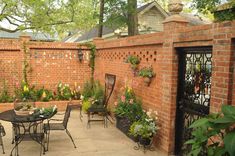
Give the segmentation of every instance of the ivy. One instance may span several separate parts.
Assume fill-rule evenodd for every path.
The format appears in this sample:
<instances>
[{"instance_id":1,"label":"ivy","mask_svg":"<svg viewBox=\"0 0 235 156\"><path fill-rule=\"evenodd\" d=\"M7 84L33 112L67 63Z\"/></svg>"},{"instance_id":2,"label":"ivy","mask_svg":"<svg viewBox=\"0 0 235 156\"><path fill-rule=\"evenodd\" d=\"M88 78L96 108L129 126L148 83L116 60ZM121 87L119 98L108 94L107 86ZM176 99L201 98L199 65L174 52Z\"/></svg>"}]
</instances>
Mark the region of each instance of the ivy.
<instances>
[{"instance_id":1,"label":"ivy","mask_svg":"<svg viewBox=\"0 0 235 156\"><path fill-rule=\"evenodd\" d=\"M23 46L24 59L23 62L23 79L26 84L28 84L28 81L27 76L30 71L31 71L28 59L29 55L29 50L28 52L26 44L24 41Z\"/></svg>"},{"instance_id":2,"label":"ivy","mask_svg":"<svg viewBox=\"0 0 235 156\"><path fill-rule=\"evenodd\" d=\"M235 6L234 4L234 8L232 8L230 9L217 12L214 13L216 21L227 21L225 20L231 21L235 19Z\"/></svg>"},{"instance_id":3,"label":"ivy","mask_svg":"<svg viewBox=\"0 0 235 156\"><path fill-rule=\"evenodd\" d=\"M93 44L89 42L88 43L80 44L79 43L80 48L81 46L85 46L89 48L90 50L90 57L89 55L90 60L90 64L89 65L91 69L91 82L94 82L94 76L95 64L95 60L96 46Z\"/></svg>"}]
</instances>

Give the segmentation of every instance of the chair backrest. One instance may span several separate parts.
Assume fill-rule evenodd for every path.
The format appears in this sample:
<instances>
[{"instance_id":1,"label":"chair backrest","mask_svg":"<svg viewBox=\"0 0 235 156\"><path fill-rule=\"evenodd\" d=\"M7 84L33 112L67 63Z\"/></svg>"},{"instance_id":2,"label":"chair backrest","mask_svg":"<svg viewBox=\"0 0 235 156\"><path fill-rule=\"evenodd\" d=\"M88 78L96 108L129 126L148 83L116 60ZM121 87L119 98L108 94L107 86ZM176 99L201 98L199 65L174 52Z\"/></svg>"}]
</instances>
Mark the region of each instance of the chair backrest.
<instances>
[{"instance_id":1,"label":"chair backrest","mask_svg":"<svg viewBox=\"0 0 235 156\"><path fill-rule=\"evenodd\" d=\"M70 104L67 104L67 105L64 117L63 122L64 123L62 123L65 128L66 130L67 128L67 126L69 119L71 111L71 109Z\"/></svg>"},{"instance_id":2,"label":"chair backrest","mask_svg":"<svg viewBox=\"0 0 235 156\"><path fill-rule=\"evenodd\" d=\"M0 122L0 137L7 135L6 134L5 130L2 124Z\"/></svg>"},{"instance_id":3,"label":"chair backrest","mask_svg":"<svg viewBox=\"0 0 235 156\"><path fill-rule=\"evenodd\" d=\"M107 108L108 102L111 96L114 89L115 84L116 80L116 75L108 74L106 72L105 77L105 92L104 103L104 107Z\"/></svg>"}]
</instances>

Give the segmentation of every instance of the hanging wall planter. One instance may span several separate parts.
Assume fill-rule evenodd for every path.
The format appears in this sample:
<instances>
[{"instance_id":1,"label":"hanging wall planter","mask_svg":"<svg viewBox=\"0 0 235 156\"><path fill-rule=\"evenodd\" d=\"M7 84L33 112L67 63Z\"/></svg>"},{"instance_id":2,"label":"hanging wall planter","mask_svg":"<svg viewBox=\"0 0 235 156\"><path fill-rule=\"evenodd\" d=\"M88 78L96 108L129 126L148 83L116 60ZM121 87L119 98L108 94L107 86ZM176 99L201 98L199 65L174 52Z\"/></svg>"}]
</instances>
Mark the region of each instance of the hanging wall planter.
<instances>
[{"instance_id":1,"label":"hanging wall planter","mask_svg":"<svg viewBox=\"0 0 235 156\"><path fill-rule=\"evenodd\" d=\"M139 58L137 56L129 55L127 59L127 63L130 63L131 68L134 75L135 76L139 75L138 74L138 66L140 62Z\"/></svg>"},{"instance_id":2,"label":"hanging wall planter","mask_svg":"<svg viewBox=\"0 0 235 156\"><path fill-rule=\"evenodd\" d=\"M138 74L139 76L143 77L145 86L149 86L153 77L155 76L155 74L153 70L152 66L148 67L145 67L140 70Z\"/></svg>"}]
</instances>

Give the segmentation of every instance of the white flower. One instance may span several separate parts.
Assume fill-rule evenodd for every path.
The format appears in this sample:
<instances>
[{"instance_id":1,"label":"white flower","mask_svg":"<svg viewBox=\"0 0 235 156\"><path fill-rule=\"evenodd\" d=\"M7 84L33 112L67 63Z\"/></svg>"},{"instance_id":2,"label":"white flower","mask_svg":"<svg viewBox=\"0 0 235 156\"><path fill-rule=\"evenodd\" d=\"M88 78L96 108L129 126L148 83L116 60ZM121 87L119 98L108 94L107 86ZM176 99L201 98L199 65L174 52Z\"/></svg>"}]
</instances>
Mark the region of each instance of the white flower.
<instances>
[{"instance_id":1,"label":"white flower","mask_svg":"<svg viewBox=\"0 0 235 156\"><path fill-rule=\"evenodd\" d=\"M155 110L154 112L157 117L158 113L157 110L156 112Z\"/></svg>"},{"instance_id":2,"label":"white flower","mask_svg":"<svg viewBox=\"0 0 235 156\"><path fill-rule=\"evenodd\" d=\"M83 94L82 96L81 94L80 99L83 100L84 98Z\"/></svg>"},{"instance_id":3,"label":"white flower","mask_svg":"<svg viewBox=\"0 0 235 156\"><path fill-rule=\"evenodd\" d=\"M54 104L53 111L54 113L57 109L57 106L55 105Z\"/></svg>"},{"instance_id":4,"label":"white flower","mask_svg":"<svg viewBox=\"0 0 235 156\"><path fill-rule=\"evenodd\" d=\"M151 112L149 110L146 114L150 117L151 117Z\"/></svg>"}]
</instances>

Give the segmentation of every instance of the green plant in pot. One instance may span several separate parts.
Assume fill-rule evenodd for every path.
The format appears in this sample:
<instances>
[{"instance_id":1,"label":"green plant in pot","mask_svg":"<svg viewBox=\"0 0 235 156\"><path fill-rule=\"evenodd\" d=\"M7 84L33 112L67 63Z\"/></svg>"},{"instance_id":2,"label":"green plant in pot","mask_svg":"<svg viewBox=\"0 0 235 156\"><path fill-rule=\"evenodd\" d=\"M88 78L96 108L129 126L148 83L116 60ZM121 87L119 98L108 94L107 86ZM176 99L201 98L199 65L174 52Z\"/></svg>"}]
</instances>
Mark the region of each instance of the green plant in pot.
<instances>
[{"instance_id":1,"label":"green plant in pot","mask_svg":"<svg viewBox=\"0 0 235 156\"><path fill-rule=\"evenodd\" d=\"M103 107L104 93L104 89L102 85L101 85L99 81L91 82L93 81L89 81L87 82L86 82L83 88L81 96L81 99L83 103L82 108L82 110L86 113L89 108L92 107Z\"/></svg>"},{"instance_id":2,"label":"green plant in pot","mask_svg":"<svg viewBox=\"0 0 235 156\"><path fill-rule=\"evenodd\" d=\"M136 76L138 68L138 66L140 62L139 58L138 57L133 55L129 55L127 59L127 62L131 64L131 68L135 76Z\"/></svg>"},{"instance_id":3,"label":"green plant in pot","mask_svg":"<svg viewBox=\"0 0 235 156\"><path fill-rule=\"evenodd\" d=\"M152 110L147 111L149 112L143 114L140 120L135 122L131 125L130 130L129 129L130 134L138 138L139 139L139 143L144 146L148 146L151 145L152 139L153 137L156 133L159 128L159 126L157 124L157 114L156 110L154 113Z\"/></svg>"},{"instance_id":4,"label":"green plant in pot","mask_svg":"<svg viewBox=\"0 0 235 156\"><path fill-rule=\"evenodd\" d=\"M156 75L153 70L152 66L148 67L145 67L140 70L138 74L140 76L144 78L144 82L146 86L149 86L151 82L151 79Z\"/></svg>"}]
</instances>

